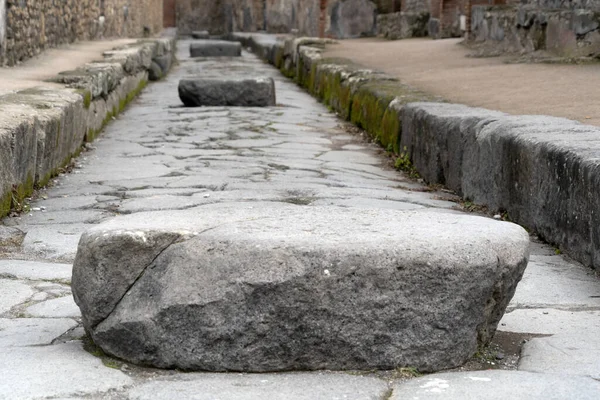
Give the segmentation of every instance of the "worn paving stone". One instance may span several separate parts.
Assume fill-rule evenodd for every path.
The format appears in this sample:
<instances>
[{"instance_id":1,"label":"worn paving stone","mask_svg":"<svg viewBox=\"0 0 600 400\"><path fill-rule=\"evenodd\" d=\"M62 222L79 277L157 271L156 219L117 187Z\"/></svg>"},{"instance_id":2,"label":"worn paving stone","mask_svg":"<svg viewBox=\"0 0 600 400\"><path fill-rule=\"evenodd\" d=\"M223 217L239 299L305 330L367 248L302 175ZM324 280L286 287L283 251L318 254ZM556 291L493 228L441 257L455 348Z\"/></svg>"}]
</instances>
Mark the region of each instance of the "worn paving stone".
<instances>
[{"instance_id":1,"label":"worn paving stone","mask_svg":"<svg viewBox=\"0 0 600 400\"><path fill-rule=\"evenodd\" d=\"M74 301L72 296L64 296L55 299L47 300L31 306L26 309L27 314L34 317L53 318L80 318L81 313Z\"/></svg>"},{"instance_id":2,"label":"worn paving stone","mask_svg":"<svg viewBox=\"0 0 600 400\"><path fill-rule=\"evenodd\" d=\"M41 262L21 260L0 260L0 276L6 276L20 279L37 280L53 280L70 281L71 277L72 267L70 264L64 264Z\"/></svg>"},{"instance_id":3,"label":"worn paving stone","mask_svg":"<svg viewBox=\"0 0 600 400\"><path fill-rule=\"evenodd\" d=\"M600 332L600 311L596 310L565 310L549 308L537 308L535 309L518 309L505 314L502 320L499 329L510 332L541 334L549 335L562 334L574 334L587 332L591 336L598 336L597 333Z\"/></svg>"},{"instance_id":4,"label":"worn paving stone","mask_svg":"<svg viewBox=\"0 0 600 400\"><path fill-rule=\"evenodd\" d=\"M50 345L52 341L78 325L76 321L72 319L62 318L55 318L51 319L45 318L22 318L12 319L0 318L0 347L16 347L27 346Z\"/></svg>"},{"instance_id":5,"label":"worn paving stone","mask_svg":"<svg viewBox=\"0 0 600 400\"><path fill-rule=\"evenodd\" d=\"M560 308L564 309L577 308L600 308L600 283L594 271L579 264L568 261L561 255L539 255L533 254L527 269L509 308Z\"/></svg>"},{"instance_id":6,"label":"worn paving stone","mask_svg":"<svg viewBox=\"0 0 600 400\"><path fill-rule=\"evenodd\" d=\"M47 225L31 226L27 227L27 233L22 245L22 250L24 254L50 260L65 261L73 261L77 250L77 246L80 236L83 232L91 227L91 225L82 223L75 223L77 224Z\"/></svg>"},{"instance_id":7,"label":"worn paving stone","mask_svg":"<svg viewBox=\"0 0 600 400\"><path fill-rule=\"evenodd\" d=\"M534 400L590 400L597 399L600 392L600 383L589 378L515 371L474 371L469 372L434 374L412 380L395 385L390 400L404 400L408 399L421 400L478 400L482 399L493 400L521 399Z\"/></svg>"},{"instance_id":8,"label":"worn paving stone","mask_svg":"<svg viewBox=\"0 0 600 400\"><path fill-rule=\"evenodd\" d=\"M594 324L577 333L572 332L532 339L523 346L519 363L519 370L551 374L561 374L587 376L600 381L600 339L597 328L594 330Z\"/></svg>"},{"instance_id":9,"label":"worn paving stone","mask_svg":"<svg viewBox=\"0 0 600 400\"><path fill-rule=\"evenodd\" d=\"M70 342L63 344L39 347L17 348L5 348L0 353L0 398L25 400L34 399L72 396L80 398L90 394L123 388L132 384L133 380L120 371L104 366L101 360L84 351L81 342Z\"/></svg>"},{"instance_id":10,"label":"worn paving stone","mask_svg":"<svg viewBox=\"0 0 600 400\"><path fill-rule=\"evenodd\" d=\"M0 279L0 314L4 313L10 310L11 308L24 302L36 293L30 286L22 282L8 279Z\"/></svg>"},{"instance_id":11,"label":"worn paving stone","mask_svg":"<svg viewBox=\"0 0 600 400\"><path fill-rule=\"evenodd\" d=\"M175 392L179 398L186 398L200 400L248 400L271 399L279 398L289 400L378 400L383 399L389 390L387 382L376 378L334 373L319 372L319 373L259 374L252 375L240 374L189 374L179 379L160 379L139 386L129 392L129 400L167 400L172 398Z\"/></svg>"}]
</instances>

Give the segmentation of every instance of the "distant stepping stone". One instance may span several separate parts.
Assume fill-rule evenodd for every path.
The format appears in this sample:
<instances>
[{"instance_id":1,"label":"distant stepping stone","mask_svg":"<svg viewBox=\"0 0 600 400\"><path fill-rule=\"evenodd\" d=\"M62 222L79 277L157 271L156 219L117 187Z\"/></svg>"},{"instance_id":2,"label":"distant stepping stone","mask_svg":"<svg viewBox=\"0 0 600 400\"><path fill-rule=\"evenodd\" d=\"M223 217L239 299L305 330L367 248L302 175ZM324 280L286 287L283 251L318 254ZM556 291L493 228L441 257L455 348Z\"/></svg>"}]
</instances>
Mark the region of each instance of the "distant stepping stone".
<instances>
[{"instance_id":1,"label":"distant stepping stone","mask_svg":"<svg viewBox=\"0 0 600 400\"><path fill-rule=\"evenodd\" d=\"M187 370L264 372L269 371L328 369L333 370L414 367L426 372L458 367L491 339L528 262L529 236L519 225L475 216L422 211L364 210L257 202L217 204L176 212L139 213L115 219L92 228L81 237L72 280L73 294L82 311L84 328L105 352L134 363Z\"/></svg>"},{"instance_id":2,"label":"distant stepping stone","mask_svg":"<svg viewBox=\"0 0 600 400\"><path fill-rule=\"evenodd\" d=\"M199 57L236 57L241 56L242 48L241 43L217 40L199 40L201 41L196 41L190 44L190 54L192 58Z\"/></svg>"},{"instance_id":3,"label":"distant stepping stone","mask_svg":"<svg viewBox=\"0 0 600 400\"><path fill-rule=\"evenodd\" d=\"M186 79L180 80L178 90L180 98L186 107L209 106L230 106L259 107L276 106L275 84L272 78L256 78L254 79L230 79L226 80L210 79Z\"/></svg>"},{"instance_id":4,"label":"distant stepping stone","mask_svg":"<svg viewBox=\"0 0 600 400\"><path fill-rule=\"evenodd\" d=\"M193 39L209 39L210 37L210 35L208 31L193 31L191 35Z\"/></svg>"}]
</instances>

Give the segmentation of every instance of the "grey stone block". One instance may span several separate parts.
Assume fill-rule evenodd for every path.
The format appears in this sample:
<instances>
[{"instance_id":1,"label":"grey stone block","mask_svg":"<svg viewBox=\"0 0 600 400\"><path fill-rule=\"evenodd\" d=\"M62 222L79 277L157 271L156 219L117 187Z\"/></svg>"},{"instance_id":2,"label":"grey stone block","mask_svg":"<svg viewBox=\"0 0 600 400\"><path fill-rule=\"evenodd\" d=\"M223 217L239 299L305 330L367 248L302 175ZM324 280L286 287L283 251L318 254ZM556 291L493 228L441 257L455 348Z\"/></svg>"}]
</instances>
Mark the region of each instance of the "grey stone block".
<instances>
[{"instance_id":1,"label":"grey stone block","mask_svg":"<svg viewBox=\"0 0 600 400\"><path fill-rule=\"evenodd\" d=\"M278 203L227 203L168 213L138 213L103 224L82 235L74 265L73 290L87 331L106 352L132 362L166 368L219 371L269 371L315 369L364 369L412 366L428 372L464 364L481 344L490 340L526 266L529 246L527 233L517 225L466 215L407 211L346 209L335 207L304 207Z\"/></svg>"},{"instance_id":2,"label":"grey stone block","mask_svg":"<svg viewBox=\"0 0 600 400\"><path fill-rule=\"evenodd\" d=\"M193 31L191 34L192 38L195 39L209 39L210 37L210 35L208 31Z\"/></svg>"},{"instance_id":3,"label":"grey stone block","mask_svg":"<svg viewBox=\"0 0 600 400\"><path fill-rule=\"evenodd\" d=\"M167 53L167 54L160 56L154 58L153 61L154 62L159 65L164 76L168 73L171 68L173 60L173 56L171 53Z\"/></svg>"},{"instance_id":4,"label":"grey stone block","mask_svg":"<svg viewBox=\"0 0 600 400\"><path fill-rule=\"evenodd\" d=\"M234 57L241 56L242 48L241 43L216 40L199 40L201 41L196 41L190 44L190 53L191 57Z\"/></svg>"},{"instance_id":5,"label":"grey stone block","mask_svg":"<svg viewBox=\"0 0 600 400\"><path fill-rule=\"evenodd\" d=\"M600 130L596 127L583 125L566 119L543 116L510 116L485 110L456 105L445 105L437 103L412 103L403 108L403 124L401 146L407 147L412 161L427 182L446 184L466 198L494 209L507 211L511 219L537 232L546 240L559 246L585 265L600 267L600 218L596 212L600 207L600 199L594 194L600 192L600 163L596 155L600 147Z\"/></svg>"},{"instance_id":6,"label":"grey stone block","mask_svg":"<svg viewBox=\"0 0 600 400\"><path fill-rule=\"evenodd\" d=\"M155 81L160 80L163 76L163 72L159 64L154 61L153 61L148 72L148 79L151 81Z\"/></svg>"},{"instance_id":7,"label":"grey stone block","mask_svg":"<svg viewBox=\"0 0 600 400\"><path fill-rule=\"evenodd\" d=\"M208 106L230 106L263 107L276 105L275 85L272 78L258 78L254 79L237 79L226 80L204 79L184 79L179 82L178 92L180 98L185 105L189 107Z\"/></svg>"}]
</instances>

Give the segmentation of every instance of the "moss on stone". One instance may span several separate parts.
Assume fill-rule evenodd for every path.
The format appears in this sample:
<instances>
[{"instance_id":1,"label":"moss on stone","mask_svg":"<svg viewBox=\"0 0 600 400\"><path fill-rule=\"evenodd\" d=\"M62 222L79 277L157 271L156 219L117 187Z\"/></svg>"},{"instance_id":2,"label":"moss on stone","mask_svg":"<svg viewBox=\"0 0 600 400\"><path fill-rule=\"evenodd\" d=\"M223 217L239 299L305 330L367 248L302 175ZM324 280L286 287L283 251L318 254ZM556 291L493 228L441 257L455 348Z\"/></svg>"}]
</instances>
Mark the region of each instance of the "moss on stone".
<instances>
[{"instance_id":1,"label":"moss on stone","mask_svg":"<svg viewBox=\"0 0 600 400\"><path fill-rule=\"evenodd\" d=\"M419 101L430 101L431 97L413 89L394 80L376 80L366 82L361 85L352 98L352 102L350 118L351 121L368 132L374 139L380 142L384 147L388 147L388 145L397 146L396 140L399 132L384 132L383 127L383 118L391 101L397 98L402 104Z\"/></svg>"},{"instance_id":2,"label":"moss on stone","mask_svg":"<svg viewBox=\"0 0 600 400\"><path fill-rule=\"evenodd\" d=\"M284 49L281 47L277 47L275 51L274 60L274 66L280 70L283 64L284 54Z\"/></svg>"},{"instance_id":3,"label":"moss on stone","mask_svg":"<svg viewBox=\"0 0 600 400\"><path fill-rule=\"evenodd\" d=\"M86 89L78 89L77 92L81 94L83 98L83 104L85 109L89 109L90 106L92 102L92 95L90 90Z\"/></svg>"},{"instance_id":4,"label":"moss on stone","mask_svg":"<svg viewBox=\"0 0 600 400\"><path fill-rule=\"evenodd\" d=\"M0 197L0 218L1 218L9 214L11 209L12 203L12 194L10 188L5 188L4 193L5 194Z\"/></svg>"},{"instance_id":5,"label":"moss on stone","mask_svg":"<svg viewBox=\"0 0 600 400\"><path fill-rule=\"evenodd\" d=\"M401 134L401 122L398 109L389 106L386 110L382 119L381 128L381 142L390 150L395 154L399 154Z\"/></svg>"}]
</instances>

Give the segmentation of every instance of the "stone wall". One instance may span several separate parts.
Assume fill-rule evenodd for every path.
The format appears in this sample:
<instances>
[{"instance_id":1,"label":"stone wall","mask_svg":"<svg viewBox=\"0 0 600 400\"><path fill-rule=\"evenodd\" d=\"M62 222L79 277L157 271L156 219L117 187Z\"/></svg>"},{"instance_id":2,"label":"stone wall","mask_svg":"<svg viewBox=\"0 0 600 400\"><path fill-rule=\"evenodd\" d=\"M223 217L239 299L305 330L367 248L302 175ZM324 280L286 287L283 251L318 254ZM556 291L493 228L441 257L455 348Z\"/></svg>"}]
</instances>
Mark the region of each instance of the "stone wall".
<instances>
[{"instance_id":1,"label":"stone wall","mask_svg":"<svg viewBox=\"0 0 600 400\"><path fill-rule=\"evenodd\" d=\"M600 10L600 0L515 0L508 3L514 5L524 5L539 8L552 9L556 10L560 9L567 10L581 9L594 10Z\"/></svg>"},{"instance_id":2,"label":"stone wall","mask_svg":"<svg viewBox=\"0 0 600 400\"><path fill-rule=\"evenodd\" d=\"M90 40L105 37L120 37L124 36L141 37L156 34L162 30L162 0L107 0L103 1L93 0L7 0L5 4L6 8L6 19L5 38L1 60L2 64L13 65L37 54L46 49L78 40Z\"/></svg>"},{"instance_id":3,"label":"stone wall","mask_svg":"<svg viewBox=\"0 0 600 400\"><path fill-rule=\"evenodd\" d=\"M0 60L1 62L4 58L5 49L6 43L6 1L0 1Z\"/></svg>"},{"instance_id":4,"label":"stone wall","mask_svg":"<svg viewBox=\"0 0 600 400\"><path fill-rule=\"evenodd\" d=\"M377 15L377 35L392 40L402 39L414 37L424 37L428 35L428 25L430 14L427 12L396 12L398 13L383 14Z\"/></svg>"},{"instance_id":5,"label":"stone wall","mask_svg":"<svg viewBox=\"0 0 600 400\"><path fill-rule=\"evenodd\" d=\"M89 63L73 71L61 72L53 81L64 84L63 88L36 87L0 96L0 217L6 216L12 208L18 208L24 198L30 196L35 188L44 185L63 168L67 166L73 157L78 155L84 142L94 140L105 125L121 112L130 101L143 89L149 78L149 73L156 62L163 66L161 73L167 73L171 65L176 43L171 39L149 39L107 52L100 63Z\"/></svg>"},{"instance_id":6,"label":"stone wall","mask_svg":"<svg viewBox=\"0 0 600 400\"><path fill-rule=\"evenodd\" d=\"M338 38L360 37L375 34L377 4L369 0L196 0L180 0L177 4L177 26L179 35L188 35L193 31L206 30L215 35L237 31L252 32L263 30L272 33L289 33L296 30L300 35L319 36L322 32L327 36Z\"/></svg>"},{"instance_id":7,"label":"stone wall","mask_svg":"<svg viewBox=\"0 0 600 400\"><path fill-rule=\"evenodd\" d=\"M516 53L521 54L542 51L557 56L570 58L589 57L600 57L600 11L579 9L567 10L536 8L529 6L495 7L475 6L472 13L471 30L469 43L485 55L494 55L504 53Z\"/></svg>"}]
</instances>

